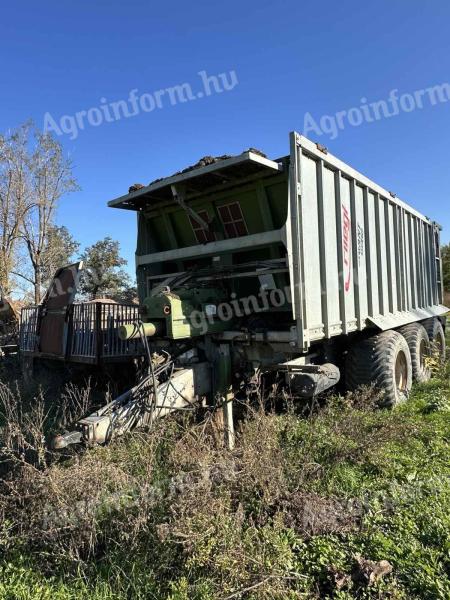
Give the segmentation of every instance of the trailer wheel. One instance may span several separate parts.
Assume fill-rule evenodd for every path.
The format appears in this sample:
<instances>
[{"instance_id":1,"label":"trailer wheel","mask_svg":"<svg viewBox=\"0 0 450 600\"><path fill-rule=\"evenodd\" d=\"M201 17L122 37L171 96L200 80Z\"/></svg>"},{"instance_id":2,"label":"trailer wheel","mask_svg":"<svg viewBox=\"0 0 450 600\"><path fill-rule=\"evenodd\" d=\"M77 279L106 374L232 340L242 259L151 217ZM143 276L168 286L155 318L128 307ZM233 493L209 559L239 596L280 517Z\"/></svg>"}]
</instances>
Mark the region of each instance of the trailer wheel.
<instances>
[{"instance_id":1,"label":"trailer wheel","mask_svg":"<svg viewBox=\"0 0 450 600\"><path fill-rule=\"evenodd\" d=\"M431 370L428 359L431 355L431 346L428 334L424 327L419 323L411 323L397 330L406 340L410 349L413 379L420 383L428 381L431 377Z\"/></svg>"},{"instance_id":2,"label":"trailer wheel","mask_svg":"<svg viewBox=\"0 0 450 600\"><path fill-rule=\"evenodd\" d=\"M423 325L428 334L431 345L432 354L437 356L442 364L445 360L446 356L446 343L444 330L442 325L439 319L433 318L434 319L429 319L423 322Z\"/></svg>"},{"instance_id":3,"label":"trailer wheel","mask_svg":"<svg viewBox=\"0 0 450 600\"><path fill-rule=\"evenodd\" d=\"M392 407L406 400L412 387L412 366L410 350L404 337L396 331L388 330L364 340L352 346L348 353L346 363L346 378L347 388L351 391L356 391L359 387L374 385L375 388L384 392L383 406Z\"/></svg>"}]
</instances>

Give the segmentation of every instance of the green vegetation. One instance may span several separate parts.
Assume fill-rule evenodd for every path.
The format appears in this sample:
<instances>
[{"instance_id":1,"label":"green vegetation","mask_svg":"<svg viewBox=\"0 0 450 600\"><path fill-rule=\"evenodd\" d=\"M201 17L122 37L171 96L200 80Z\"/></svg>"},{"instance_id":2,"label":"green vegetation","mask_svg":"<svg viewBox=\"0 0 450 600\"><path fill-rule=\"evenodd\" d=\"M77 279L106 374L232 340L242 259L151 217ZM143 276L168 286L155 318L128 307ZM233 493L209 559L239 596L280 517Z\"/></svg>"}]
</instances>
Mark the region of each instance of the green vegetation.
<instances>
[{"instance_id":1,"label":"green vegetation","mask_svg":"<svg viewBox=\"0 0 450 600\"><path fill-rule=\"evenodd\" d=\"M450 243L441 248L442 269L443 275L444 297L444 303L448 303L446 305L450 302Z\"/></svg>"},{"instance_id":2,"label":"green vegetation","mask_svg":"<svg viewBox=\"0 0 450 600\"><path fill-rule=\"evenodd\" d=\"M445 366L429 384L416 387L409 402L390 411L377 409L374 394L369 390L342 398L332 398L304 419L289 406L282 415L256 410L242 422L237 448L233 453L222 450L213 421L200 424L167 418L153 434L135 433L104 448L96 448L40 470L28 464L25 457L15 456L13 471L0 485L0 599L112 600L154 598L172 600L338 598L450 599L450 365ZM388 560L389 566L377 577L377 563ZM15 432L9 431L8 441L11 448Z\"/></svg>"},{"instance_id":3,"label":"green vegetation","mask_svg":"<svg viewBox=\"0 0 450 600\"><path fill-rule=\"evenodd\" d=\"M108 236L86 248L80 257L84 264L84 272L80 282L80 292L87 298L92 299L104 297L117 297L127 299L131 301L136 295L136 291L132 286L130 277L121 267L126 265L127 261L120 256L119 242Z\"/></svg>"},{"instance_id":4,"label":"green vegetation","mask_svg":"<svg viewBox=\"0 0 450 600\"><path fill-rule=\"evenodd\" d=\"M441 252L442 261L443 279L444 288L446 292L450 292L450 243L442 247Z\"/></svg>"}]
</instances>

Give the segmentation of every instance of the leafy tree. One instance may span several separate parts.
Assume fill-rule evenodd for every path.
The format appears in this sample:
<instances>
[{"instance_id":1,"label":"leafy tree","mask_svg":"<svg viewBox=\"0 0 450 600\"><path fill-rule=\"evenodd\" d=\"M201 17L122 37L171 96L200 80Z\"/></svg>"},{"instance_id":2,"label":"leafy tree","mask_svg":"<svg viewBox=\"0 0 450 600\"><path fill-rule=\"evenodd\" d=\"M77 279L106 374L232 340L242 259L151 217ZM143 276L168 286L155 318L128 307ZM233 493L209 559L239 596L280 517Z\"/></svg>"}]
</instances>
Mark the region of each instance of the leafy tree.
<instances>
[{"instance_id":1,"label":"leafy tree","mask_svg":"<svg viewBox=\"0 0 450 600\"><path fill-rule=\"evenodd\" d=\"M73 238L66 226L55 226L49 228L45 246L42 255L42 282L47 286L55 272L59 268L69 264L74 260L74 256L79 249L80 244Z\"/></svg>"},{"instance_id":2,"label":"leafy tree","mask_svg":"<svg viewBox=\"0 0 450 600\"><path fill-rule=\"evenodd\" d=\"M116 299L120 299L129 292L132 287L131 277L121 268L127 264L127 261L120 256L120 251L119 242L108 236L100 240L91 246L87 247L80 257L84 264L84 269L80 284L80 292L90 299L105 297Z\"/></svg>"},{"instance_id":3,"label":"leafy tree","mask_svg":"<svg viewBox=\"0 0 450 600\"><path fill-rule=\"evenodd\" d=\"M443 271L443 278L444 290L450 293L450 243L442 247L441 251L441 255Z\"/></svg>"},{"instance_id":4,"label":"leafy tree","mask_svg":"<svg viewBox=\"0 0 450 600\"><path fill-rule=\"evenodd\" d=\"M128 285L124 287L120 290L118 295L113 297L113 299L120 302L129 303L134 303L138 302L138 295L137 286L132 284L131 285L131 280Z\"/></svg>"}]
</instances>

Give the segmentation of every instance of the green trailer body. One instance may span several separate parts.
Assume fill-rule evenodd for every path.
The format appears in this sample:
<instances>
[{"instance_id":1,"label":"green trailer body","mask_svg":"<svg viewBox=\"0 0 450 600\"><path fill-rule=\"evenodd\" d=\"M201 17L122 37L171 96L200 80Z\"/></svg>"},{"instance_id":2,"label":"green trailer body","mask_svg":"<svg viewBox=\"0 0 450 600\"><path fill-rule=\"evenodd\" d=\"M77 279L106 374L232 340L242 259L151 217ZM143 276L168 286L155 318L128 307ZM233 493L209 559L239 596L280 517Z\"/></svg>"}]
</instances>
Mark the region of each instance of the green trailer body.
<instances>
[{"instance_id":1,"label":"green trailer body","mask_svg":"<svg viewBox=\"0 0 450 600\"><path fill-rule=\"evenodd\" d=\"M122 342L139 342L147 357L148 373L137 385L79 423L76 430L57 438L57 448L81 441L103 443L137 425L150 425L158 416L202 405L218 410L229 447L234 445L233 399L237 396L243 404L260 398L260 378L266 379L272 389L281 387L295 399L310 399L343 381L348 391L372 384L383 392L383 402L390 406L407 399L413 380L423 381L431 376L428 359L434 349L443 360L445 353L443 289L440 250L440 226L317 145L294 132L290 136L290 154L278 160L270 160L257 151L247 151L238 156L202 159L201 164L144 186L133 186L128 194L108 203L111 207L136 211L138 228L136 258L140 317L117 328Z\"/></svg>"},{"instance_id":2,"label":"green trailer body","mask_svg":"<svg viewBox=\"0 0 450 600\"><path fill-rule=\"evenodd\" d=\"M385 330L445 314L440 259L439 226L387 191L330 154L326 149L293 132L290 139L290 155L273 161L251 151L162 179L110 202L111 207L134 210L138 212L138 232L136 262L140 303L147 306L159 284L186 273L227 273L227 267L233 274L221 288L230 298L245 299L259 296L264 287L275 300L266 312L275 317L266 321L271 331L279 330L279 342L287 340L297 352L306 352L314 342L369 329ZM227 328L245 325L245 319L232 319ZM196 303L188 309L203 310L204 304Z\"/></svg>"},{"instance_id":3,"label":"green trailer body","mask_svg":"<svg viewBox=\"0 0 450 600\"><path fill-rule=\"evenodd\" d=\"M227 185L216 185L199 197L187 198L190 208L210 223L211 230L205 234L185 209L178 204L151 204L138 212L138 232L136 258L139 295L141 302L149 295L153 286L162 276L195 268L204 268L214 264L214 258L220 257L222 265L240 264L283 257L285 252L281 242L262 243L258 238L261 234L282 229L287 219L287 182L285 172L263 170L252 176L239 178L238 187ZM226 210L237 210L239 221L226 224L221 216ZM177 256L153 262L157 254L178 250ZM243 224L242 235L227 236L226 225L230 229L241 225L240 220ZM249 293L255 289L246 280L235 293L241 294ZM240 248L239 238L252 236L252 243ZM235 240L220 251L220 242ZM222 171L225 175L228 170L222 166L217 177L220 181ZM201 241L202 247L199 252L195 250ZM149 262L148 255L154 255Z\"/></svg>"}]
</instances>

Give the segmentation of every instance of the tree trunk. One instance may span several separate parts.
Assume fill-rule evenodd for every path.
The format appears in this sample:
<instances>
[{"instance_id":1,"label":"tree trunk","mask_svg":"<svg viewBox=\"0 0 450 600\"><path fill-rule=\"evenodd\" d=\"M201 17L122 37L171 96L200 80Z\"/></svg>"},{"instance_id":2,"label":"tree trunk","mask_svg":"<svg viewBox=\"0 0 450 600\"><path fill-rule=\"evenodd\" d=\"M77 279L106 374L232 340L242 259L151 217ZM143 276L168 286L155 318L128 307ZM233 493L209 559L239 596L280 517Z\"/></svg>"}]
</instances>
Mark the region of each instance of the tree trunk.
<instances>
[{"instance_id":1,"label":"tree trunk","mask_svg":"<svg viewBox=\"0 0 450 600\"><path fill-rule=\"evenodd\" d=\"M2 253L0 261L0 286L3 291L5 295L9 295L10 291L10 279L9 274L10 276L11 267L10 262L6 256Z\"/></svg>"},{"instance_id":2,"label":"tree trunk","mask_svg":"<svg viewBox=\"0 0 450 600\"><path fill-rule=\"evenodd\" d=\"M41 300L41 268L40 264L36 263L34 267L35 274L34 293L35 299L35 303L36 305L40 304Z\"/></svg>"}]
</instances>

